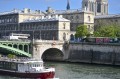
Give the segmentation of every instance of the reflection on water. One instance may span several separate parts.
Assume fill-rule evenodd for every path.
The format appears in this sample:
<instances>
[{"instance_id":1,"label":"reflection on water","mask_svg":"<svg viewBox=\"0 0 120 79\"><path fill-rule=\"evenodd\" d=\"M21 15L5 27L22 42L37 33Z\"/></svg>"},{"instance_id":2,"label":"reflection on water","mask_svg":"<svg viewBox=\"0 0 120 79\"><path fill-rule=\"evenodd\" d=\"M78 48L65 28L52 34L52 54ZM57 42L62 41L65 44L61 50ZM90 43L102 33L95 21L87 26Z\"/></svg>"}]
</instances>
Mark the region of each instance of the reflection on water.
<instances>
[{"instance_id":1,"label":"reflection on water","mask_svg":"<svg viewBox=\"0 0 120 79\"><path fill-rule=\"evenodd\" d=\"M120 67L105 66L97 65L84 64L66 63L68 64L64 63L50 62L45 62L45 65L51 67L55 67L56 69L56 75L54 75L58 78L59 77L61 79L120 79ZM0 79L20 79L22 78L8 77L4 76L0 76Z\"/></svg>"}]
</instances>

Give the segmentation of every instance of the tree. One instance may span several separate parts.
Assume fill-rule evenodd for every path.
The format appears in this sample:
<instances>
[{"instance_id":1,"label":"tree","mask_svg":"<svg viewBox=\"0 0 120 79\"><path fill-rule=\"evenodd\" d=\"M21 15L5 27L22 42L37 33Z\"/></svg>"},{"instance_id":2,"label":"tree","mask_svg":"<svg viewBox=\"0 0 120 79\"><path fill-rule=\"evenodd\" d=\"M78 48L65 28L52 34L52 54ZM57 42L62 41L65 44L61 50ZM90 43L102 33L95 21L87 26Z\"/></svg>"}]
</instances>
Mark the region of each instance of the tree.
<instances>
[{"instance_id":1,"label":"tree","mask_svg":"<svg viewBox=\"0 0 120 79\"><path fill-rule=\"evenodd\" d=\"M8 53L8 58L10 58L11 59L17 57L15 55L9 54Z\"/></svg>"},{"instance_id":2,"label":"tree","mask_svg":"<svg viewBox=\"0 0 120 79\"><path fill-rule=\"evenodd\" d=\"M75 36L78 37L84 37L89 35L89 33L86 25L80 25L76 28L76 32Z\"/></svg>"},{"instance_id":3,"label":"tree","mask_svg":"<svg viewBox=\"0 0 120 79\"><path fill-rule=\"evenodd\" d=\"M95 31L94 34L95 37L114 37L112 38L116 37L120 37L120 29L119 31L120 27L116 25L104 25L106 26L102 26Z\"/></svg>"}]
</instances>

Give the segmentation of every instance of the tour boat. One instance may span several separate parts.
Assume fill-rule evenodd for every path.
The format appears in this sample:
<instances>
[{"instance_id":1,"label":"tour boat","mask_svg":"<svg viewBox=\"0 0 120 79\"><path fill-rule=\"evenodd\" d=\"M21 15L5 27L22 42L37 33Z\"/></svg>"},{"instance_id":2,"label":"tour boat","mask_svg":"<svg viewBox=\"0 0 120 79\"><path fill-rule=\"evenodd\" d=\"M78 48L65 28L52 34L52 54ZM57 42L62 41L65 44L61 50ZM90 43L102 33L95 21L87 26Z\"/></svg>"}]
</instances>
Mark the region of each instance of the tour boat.
<instances>
[{"instance_id":1,"label":"tour boat","mask_svg":"<svg viewBox=\"0 0 120 79\"><path fill-rule=\"evenodd\" d=\"M27 59L13 59L5 58L1 57L0 60L0 73L1 75L5 75L17 77L24 78L30 78L45 79L54 79L55 72L55 68L45 68L43 65L43 61L41 60Z\"/></svg>"}]
</instances>

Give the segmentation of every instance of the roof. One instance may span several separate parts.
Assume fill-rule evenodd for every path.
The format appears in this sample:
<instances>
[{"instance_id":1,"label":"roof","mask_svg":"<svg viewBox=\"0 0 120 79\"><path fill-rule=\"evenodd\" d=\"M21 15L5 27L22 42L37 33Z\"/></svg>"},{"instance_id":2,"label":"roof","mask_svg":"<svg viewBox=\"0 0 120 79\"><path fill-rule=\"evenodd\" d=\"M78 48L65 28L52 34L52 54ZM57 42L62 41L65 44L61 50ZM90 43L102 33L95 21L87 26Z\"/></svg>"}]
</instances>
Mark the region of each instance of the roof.
<instances>
[{"instance_id":1,"label":"roof","mask_svg":"<svg viewBox=\"0 0 120 79\"><path fill-rule=\"evenodd\" d=\"M56 10L55 9L54 14L65 14L78 13L84 13L82 12L89 13L94 13L92 12L83 10L77 9L71 9L69 10Z\"/></svg>"},{"instance_id":2,"label":"roof","mask_svg":"<svg viewBox=\"0 0 120 79\"><path fill-rule=\"evenodd\" d=\"M70 22L70 20L63 18L62 15L58 16L59 15L55 15L53 16L49 15L47 16L43 16L40 18L34 19L30 20L32 19L27 19L20 23L22 23L35 22L39 22L52 21L66 21Z\"/></svg>"},{"instance_id":3,"label":"roof","mask_svg":"<svg viewBox=\"0 0 120 79\"><path fill-rule=\"evenodd\" d=\"M44 16L44 12L43 12L39 10L35 10L35 11L25 8L24 10L19 10L15 9L10 11L2 12L0 14L1 15L14 14L18 13L19 14L37 14L35 15L40 14L42 15L43 14Z\"/></svg>"},{"instance_id":4,"label":"roof","mask_svg":"<svg viewBox=\"0 0 120 79\"><path fill-rule=\"evenodd\" d=\"M95 16L95 19L101 19L104 18L102 19L107 18L119 18L120 16L120 14L110 14L108 15L103 15Z\"/></svg>"}]
</instances>

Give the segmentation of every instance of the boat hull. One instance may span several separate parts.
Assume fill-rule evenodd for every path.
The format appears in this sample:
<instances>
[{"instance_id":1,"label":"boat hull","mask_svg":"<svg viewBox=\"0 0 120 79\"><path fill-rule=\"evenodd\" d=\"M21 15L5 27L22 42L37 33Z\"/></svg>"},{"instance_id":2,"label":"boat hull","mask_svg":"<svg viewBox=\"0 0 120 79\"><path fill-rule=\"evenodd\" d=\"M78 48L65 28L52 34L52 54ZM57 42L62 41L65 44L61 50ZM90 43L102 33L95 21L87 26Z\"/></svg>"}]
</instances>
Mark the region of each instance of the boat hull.
<instances>
[{"instance_id":1,"label":"boat hull","mask_svg":"<svg viewBox=\"0 0 120 79\"><path fill-rule=\"evenodd\" d=\"M35 73L27 72L23 73L19 72L14 72L10 71L0 70L0 75L6 75L15 77L26 78L32 78L45 79L54 78L55 72L54 71L50 72L45 72Z\"/></svg>"}]
</instances>

